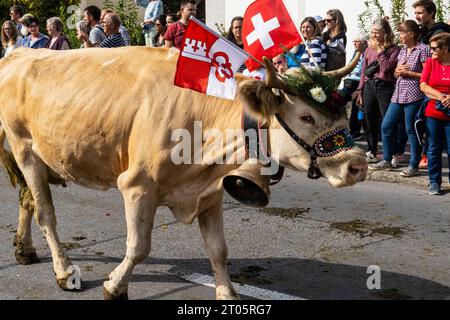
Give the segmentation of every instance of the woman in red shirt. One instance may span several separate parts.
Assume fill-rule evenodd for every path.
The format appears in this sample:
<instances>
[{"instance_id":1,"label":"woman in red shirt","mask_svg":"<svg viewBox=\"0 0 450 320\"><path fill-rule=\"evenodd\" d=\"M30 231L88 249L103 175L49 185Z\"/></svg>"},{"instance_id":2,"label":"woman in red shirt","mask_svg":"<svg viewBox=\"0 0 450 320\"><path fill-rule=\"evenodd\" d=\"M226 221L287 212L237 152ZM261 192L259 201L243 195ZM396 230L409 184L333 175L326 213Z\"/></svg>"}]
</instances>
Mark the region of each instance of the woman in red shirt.
<instances>
[{"instance_id":1,"label":"woman in red shirt","mask_svg":"<svg viewBox=\"0 0 450 320\"><path fill-rule=\"evenodd\" d=\"M450 33L441 33L432 37L430 41L430 46L432 53L432 58L427 60L424 67L421 78L421 89L430 100L426 107L425 112L427 127L427 135L429 139L428 162L428 167L430 183L430 194L437 195L442 194L441 188L442 178L442 156L444 141L447 140L447 154L450 154Z\"/></svg>"}]
</instances>

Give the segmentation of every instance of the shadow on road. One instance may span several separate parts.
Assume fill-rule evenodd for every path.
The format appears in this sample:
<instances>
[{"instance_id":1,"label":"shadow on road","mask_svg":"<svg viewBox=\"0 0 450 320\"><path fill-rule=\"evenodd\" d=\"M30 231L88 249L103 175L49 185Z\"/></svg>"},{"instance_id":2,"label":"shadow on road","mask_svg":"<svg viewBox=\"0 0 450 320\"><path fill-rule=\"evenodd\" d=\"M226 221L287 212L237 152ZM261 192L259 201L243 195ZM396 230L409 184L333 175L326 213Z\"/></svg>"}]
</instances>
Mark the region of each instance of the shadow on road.
<instances>
[{"instance_id":1,"label":"shadow on road","mask_svg":"<svg viewBox=\"0 0 450 320\"><path fill-rule=\"evenodd\" d=\"M373 273L367 273L367 267L324 262L320 261L292 258L267 258L263 259L231 259L228 263L229 275L238 288L241 283L256 287L306 299L367 299L371 300L388 299L400 300L419 299L434 299L439 300L450 299L450 287L441 284L434 281L414 276L404 273L400 273L381 270L381 289L368 290L367 285L367 280ZM134 273L131 282L146 283L149 287L153 283L178 283L185 284L189 282L175 275L194 273L213 276L208 259L173 259L149 258L143 263L150 274ZM71 258L73 263L82 262L89 262L110 263L111 272L115 265L121 262L120 258L101 256L103 257L79 254L73 254ZM98 279L83 282L83 291L102 287L104 279ZM155 273L152 269L152 265L170 265L168 273ZM45 256L42 261L51 265L51 260Z\"/></svg>"}]
</instances>

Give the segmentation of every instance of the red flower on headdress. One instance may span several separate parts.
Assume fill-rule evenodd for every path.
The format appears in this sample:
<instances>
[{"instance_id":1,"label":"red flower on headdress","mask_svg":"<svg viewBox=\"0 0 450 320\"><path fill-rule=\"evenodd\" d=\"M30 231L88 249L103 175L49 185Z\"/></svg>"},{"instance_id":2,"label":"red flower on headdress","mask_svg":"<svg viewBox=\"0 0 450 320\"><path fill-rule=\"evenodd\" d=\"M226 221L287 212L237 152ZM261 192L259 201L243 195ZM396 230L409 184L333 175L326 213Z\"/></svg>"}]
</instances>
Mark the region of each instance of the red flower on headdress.
<instances>
[{"instance_id":1,"label":"red flower on headdress","mask_svg":"<svg viewBox=\"0 0 450 320\"><path fill-rule=\"evenodd\" d=\"M339 112L341 108L345 103L345 100L343 95L337 91L333 91L327 100L326 99L325 105L330 112L335 113L339 113Z\"/></svg>"}]
</instances>

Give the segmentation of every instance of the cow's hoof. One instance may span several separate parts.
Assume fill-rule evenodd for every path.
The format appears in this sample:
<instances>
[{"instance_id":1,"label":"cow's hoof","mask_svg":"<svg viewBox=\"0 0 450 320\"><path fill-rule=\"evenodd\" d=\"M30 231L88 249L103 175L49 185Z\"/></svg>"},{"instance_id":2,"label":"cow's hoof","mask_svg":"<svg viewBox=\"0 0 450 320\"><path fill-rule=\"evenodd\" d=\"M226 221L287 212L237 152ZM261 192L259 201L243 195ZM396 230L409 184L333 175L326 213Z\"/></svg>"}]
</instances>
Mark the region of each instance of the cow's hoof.
<instances>
[{"instance_id":1,"label":"cow's hoof","mask_svg":"<svg viewBox=\"0 0 450 320\"><path fill-rule=\"evenodd\" d=\"M68 268L68 272L67 270L62 277L58 278L56 275L55 270L54 272L58 286L63 290L66 291L80 291L82 287L82 282L81 275L79 271L79 268L75 267L71 266ZM74 269L71 270L70 271L71 267Z\"/></svg>"},{"instance_id":2,"label":"cow's hoof","mask_svg":"<svg viewBox=\"0 0 450 320\"><path fill-rule=\"evenodd\" d=\"M128 300L128 294L126 290L124 293L117 293L119 292L111 293L110 293L104 286L103 289L104 300Z\"/></svg>"},{"instance_id":3,"label":"cow's hoof","mask_svg":"<svg viewBox=\"0 0 450 320\"><path fill-rule=\"evenodd\" d=\"M64 291L74 291L72 292L80 291L82 287L82 281L83 280L79 279L78 283L73 283L69 277L66 278L56 279L56 281L59 287Z\"/></svg>"},{"instance_id":4,"label":"cow's hoof","mask_svg":"<svg viewBox=\"0 0 450 320\"><path fill-rule=\"evenodd\" d=\"M24 249L19 245L17 249L15 251L15 257L18 263L24 265L29 265L33 264L41 262L40 261L39 257L37 256L36 251L33 247L31 248Z\"/></svg>"}]
</instances>

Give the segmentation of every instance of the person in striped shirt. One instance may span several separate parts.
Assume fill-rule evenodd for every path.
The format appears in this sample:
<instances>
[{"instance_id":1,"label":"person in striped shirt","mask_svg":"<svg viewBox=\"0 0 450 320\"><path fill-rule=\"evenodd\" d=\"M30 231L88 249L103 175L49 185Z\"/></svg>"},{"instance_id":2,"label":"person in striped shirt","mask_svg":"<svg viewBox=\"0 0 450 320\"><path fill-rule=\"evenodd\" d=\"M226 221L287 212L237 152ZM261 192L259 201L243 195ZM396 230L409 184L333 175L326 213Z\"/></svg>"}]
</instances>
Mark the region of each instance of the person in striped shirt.
<instances>
[{"instance_id":1,"label":"person in striped shirt","mask_svg":"<svg viewBox=\"0 0 450 320\"><path fill-rule=\"evenodd\" d=\"M127 46L131 46L131 41L129 33L125 26L122 23L119 29L119 31L123 38L126 45ZM109 9L103 9L101 12L101 18L100 20L103 25L104 17L109 13L115 13L113 10Z\"/></svg>"},{"instance_id":2,"label":"person in striped shirt","mask_svg":"<svg viewBox=\"0 0 450 320\"><path fill-rule=\"evenodd\" d=\"M301 24L301 31L305 39L307 48L310 48L304 52L300 59L301 65L307 68L315 68L319 67L320 69L325 70L327 62L327 47L320 38L321 32L319 27L316 21L313 17L306 17Z\"/></svg>"},{"instance_id":3,"label":"person in striped shirt","mask_svg":"<svg viewBox=\"0 0 450 320\"><path fill-rule=\"evenodd\" d=\"M109 13L105 15L103 22L104 31L107 36L107 38L100 43L99 47L104 48L112 48L126 46L125 42L119 30L121 23L120 19L118 15L114 13ZM81 39L84 43L85 48L93 47L92 43L88 39L84 33Z\"/></svg>"}]
</instances>

